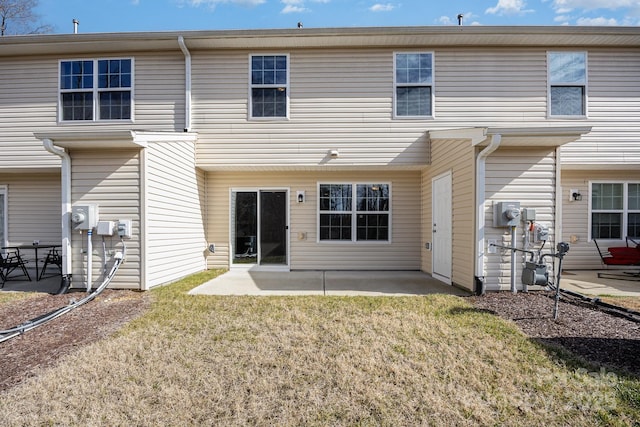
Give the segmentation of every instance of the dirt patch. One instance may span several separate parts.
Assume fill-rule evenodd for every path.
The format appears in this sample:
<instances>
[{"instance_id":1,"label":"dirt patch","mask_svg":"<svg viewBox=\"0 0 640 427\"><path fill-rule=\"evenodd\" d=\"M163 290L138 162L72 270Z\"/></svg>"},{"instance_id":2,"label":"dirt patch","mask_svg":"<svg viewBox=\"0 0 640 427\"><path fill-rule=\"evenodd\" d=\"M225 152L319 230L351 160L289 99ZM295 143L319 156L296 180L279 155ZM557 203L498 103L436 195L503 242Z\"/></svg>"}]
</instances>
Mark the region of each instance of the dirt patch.
<instances>
[{"instance_id":1,"label":"dirt patch","mask_svg":"<svg viewBox=\"0 0 640 427\"><path fill-rule=\"evenodd\" d=\"M92 301L50 322L23 335L0 344L1 357L0 358L0 392L18 384L27 378L36 374L37 369L55 365L60 358L74 351L79 347L98 340L114 332L124 324L143 313L149 305L150 295L140 292L108 289ZM65 295L44 295L13 301L0 305L0 330L5 330L69 304L73 300L80 300L86 293L70 293Z\"/></svg>"},{"instance_id":2,"label":"dirt patch","mask_svg":"<svg viewBox=\"0 0 640 427\"><path fill-rule=\"evenodd\" d=\"M542 292L513 294L509 292L499 292L471 298L476 307L493 312L499 316L514 322L530 337L539 342L566 349L580 358L612 370L623 371L640 377L640 324L626 319L608 314L586 305L570 303L560 300L558 320L553 320L553 310L554 300L546 293Z\"/></svg>"}]
</instances>

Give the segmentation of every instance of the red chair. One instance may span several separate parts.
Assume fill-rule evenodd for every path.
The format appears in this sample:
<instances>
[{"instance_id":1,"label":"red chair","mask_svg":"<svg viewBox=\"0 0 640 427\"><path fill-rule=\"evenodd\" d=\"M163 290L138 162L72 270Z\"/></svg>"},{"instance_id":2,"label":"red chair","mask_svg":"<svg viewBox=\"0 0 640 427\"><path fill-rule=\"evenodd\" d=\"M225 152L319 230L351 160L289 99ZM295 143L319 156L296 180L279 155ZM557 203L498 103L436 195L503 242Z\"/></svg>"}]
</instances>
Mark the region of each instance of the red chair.
<instances>
[{"instance_id":1,"label":"red chair","mask_svg":"<svg viewBox=\"0 0 640 427\"><path fill-rule=\"evenodd\" d=\"M602 250L598 244L596 239L593 239L603 264L606 266L640 266L640 244L633 239L626 236L626 246L614 247L608 247L606 251ZM639 271L629 272L622 272L622 274L598 273L598 278L610 278L628 280L640 280L640 269Z\"/></svg>"}]
</instances>

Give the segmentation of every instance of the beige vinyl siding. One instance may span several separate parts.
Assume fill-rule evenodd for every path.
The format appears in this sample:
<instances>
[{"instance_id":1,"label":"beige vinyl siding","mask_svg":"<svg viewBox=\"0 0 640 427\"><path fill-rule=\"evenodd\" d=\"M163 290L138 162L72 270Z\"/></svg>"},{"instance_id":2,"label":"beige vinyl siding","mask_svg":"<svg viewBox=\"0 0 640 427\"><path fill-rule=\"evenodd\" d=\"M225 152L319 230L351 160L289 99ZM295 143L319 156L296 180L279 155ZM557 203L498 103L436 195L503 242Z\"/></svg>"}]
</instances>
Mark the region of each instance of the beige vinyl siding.
<instances>
[{"instance_id":1,"label":"beige vinyl siding","mask_svg":"<svg viewBox=\"0 0 640 427\"><path fill-rule=\"evenodd\" d=\"M97 203L99 207L99 219L106 221L117 221L121 219L132 219L132 239L126 239L126 258L109 287L137 289L141 289L141 244L140 223L141 219L140 174L140 151L136 149L128 150L71 150L72 166L72 205L81 204ZM82 235L75 230L72 234L73 287L84 287L86 283L86 231ZM102 265L104 261L102 250L102 238L94 233L92 241L93 247L92 256L94 287L102 282ZM113 237L105 236L106 247L108 251L121 250L122 246L116 233Z\"/></svg>"},{"instance_id":2,"label":"beige vinyl siding","mask_svg":"<svg viewBox=\"0 0 640 427\"><path fill-rule=\"evenodd\" d=\"M7 185L8 200L8 245L31 244L34 240L38 240L42 243L61 243L61 223L60 219L61 205L61 183L60 174L56 173L4 174L0 173L0 185ZM28 258L33 253L26 253Z\"/></svg>"},{"instance_id":3,"label":"beige vinyl siding","mask_svg":"<svg viewBox=\"0 0 640 427\"><path fill-rule=\"evenodd\" d=\"M635 165L636 169L640 167L640 145L638 135L640 135L640 79L640 49L589 49L588 54L588 120L579 123L593 126L593 131L576 142L568 144L562 148L562 163L567 167L578 168L582 165Z\"/></svg>"},{"instance_id":4,"label":"beige vinyl siding","mask_svg":"<svg viewBox=\"0 0 640 427\"><path fill-rule=\"evenodd\" d=\"M451 277L452 283L472 291L474 282L474 237L475 211L474 207L475 193L475 159L474 155L475 151L469 140L431 140L431 153L433 164L426 170L422 174L422 238L424 242L433 242L432 223L432 179L446 172L451 172L452 180L452 273ZM423 243L422 248L422 269L427 272L432 272L432 260L433 252L425 249Z\"/></svg>"},{"instance_id":5,"label":"beige vinyl siding","mask_svg":"<svg viewBox=\"0 0 640 427\"><path fill-rule=\"evenodd\" d=\"M590 181L612 182L635 181L640 181L640 170L594 170L588 171L562 170L562 240L571 243L571 250L564 259L562 268L571 269L597 269L603 266L595 245L589 238L590 233L589 226L589 205ZM619 240L603 240L601 246L605 251L608 246L620 246L625 244ZM571 189L579 190L582 197L582 201L570 201L568 196Z\"/></svg>"},{"instance_id":6,"label":"beige vinyl siding","mask_svg":"<svg viewBox=\"0 0 640 427\"><path fill-rule=\"evenodd\" d=\"M304 172L258 173L240 172L222 173L207 173L208 241L216 244L216 253L209 256L207 265L211 268L229 267L229 220L230 216L229 205L230 189L248 188L253 189L264 188L289 190L290 228L290 269L355 270L367 269L382 270L420 270L420 172L355 172ZM317 241L317 184L324 182L392 183L392 242L357 243L345 242L333 243ZM303 204L296 201L296 191L306 191L306 200ZM300 239L301 232L305 238Z\"/></svg>"},{"instance_id":7,"label":"beige vinyl siding","mask_svg":"<svg viewBox=\"0 0 640 427\"><path fill-rule=\"evenodd\" d=\"M239 52L217 51L193 52L193 86L194 100L193 123L199 134L197 152L198 166L209 170L243 166L306 166L343 165L411 167L418 168L427 164L428 154L425 136L425 121L401 120L392 122L393 68L393 50L357 49L283 52L290 54L290 120L254 120L248 118L248 61L251 51ZM341 154L336 160L329 157L329 150L338 150Z\"/></svg>"},{"instance_id":8,"label":"beige vinyl siding","mask_svg":"<svg viewBox=\"0 0 640 427\"><path fill-rule=\"evenodd\" d=\"M536 212L536 222L548 227L550 232L550 240L546 245L546 249L555 248L554 228L555 224L556 168L555 150L547 148L512 149L502 148L490 155L486 160L485 201L485 241L495 239L498 245L510 246L511 242L509 227L499 228L493 227L493 204L502 201L520 201L520 208L533 208ZM487 290L508 290L510 286L510 263L511 251L498 249L495 254L485 253L485 281ZM521 270L524 256L519 252L516 257L516 286L521 287ZM524 224L521 220L516 235L518 248L523 248ZM537 244L531 247L536 249L541 245Z\"/></svg>"},{"instance_id":9,"label":"beige vinyl siding","mask_svg":"<svg viewBox=\"0 0 640 427\"><path fill-rule=\"evenodd\" d=\"M151 142L146 150L145 168L146 172L146 253L147 288L172 281L191 273L205 270L205 253L206 245L204 229L204 173L195 169L195 148L193 142Z\"/></svg>"},{"instance_id":10,"label":"beige vinyl siding","mask_svg":"<svg viewBox=\"0 0 640 427\"><path fill-rule=\"evenodd\" d=\"M59 59L79 59L75 57L49 57L33 59L3 58L0 62L0 93L3 97L0 106L0 168L45 168L60 167L60 158L45 151L41 142L34 137L34 133L46 133L50 131L125 130L152 130L182 131L184 126L184 57L181 53L161 54L137 53L124 52L111 55L81 56L88 59L102 57L133 57L135 62L134 107L135 121L74 123L58 123L58 87Z\"/></svg>"}]
</instances>

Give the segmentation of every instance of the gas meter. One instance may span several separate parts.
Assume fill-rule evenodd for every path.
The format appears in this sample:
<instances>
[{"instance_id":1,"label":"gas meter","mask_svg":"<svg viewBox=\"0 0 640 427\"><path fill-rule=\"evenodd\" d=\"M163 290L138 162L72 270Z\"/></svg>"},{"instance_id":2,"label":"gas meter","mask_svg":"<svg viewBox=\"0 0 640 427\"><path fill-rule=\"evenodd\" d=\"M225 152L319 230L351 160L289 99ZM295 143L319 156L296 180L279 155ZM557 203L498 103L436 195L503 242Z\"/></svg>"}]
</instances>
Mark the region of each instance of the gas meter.
<instances>
[{"instance_id":1,"label":"gas meter","mask_svg":"<svg viewBox=\"0 0 640 427\"><path fill-rule=\"evenodd\" d=\"M548 281L548 275L547 266L544 264L540 264L533 262L526 262L524 267L522 271L521 279L523 284L528 285L547 285Z\"/></svg>"}]
</instances>

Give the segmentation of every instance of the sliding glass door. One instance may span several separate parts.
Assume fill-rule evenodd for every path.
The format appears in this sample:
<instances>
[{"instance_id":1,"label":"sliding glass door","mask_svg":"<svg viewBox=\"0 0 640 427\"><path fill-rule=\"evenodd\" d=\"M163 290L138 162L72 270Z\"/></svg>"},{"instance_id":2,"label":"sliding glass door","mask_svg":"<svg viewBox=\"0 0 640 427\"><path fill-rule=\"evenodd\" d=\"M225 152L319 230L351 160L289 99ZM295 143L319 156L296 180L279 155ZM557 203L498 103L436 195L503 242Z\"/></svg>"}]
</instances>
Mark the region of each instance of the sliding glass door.
<instances>
[{"instance_id":1,"label":"sliding glass door","mask_svg":"<svg viewBox=\"0 0 640 427\"><path fill-rule=\"evenodd\" d=\"M231 242L233 251L232 264L236 266L261 266L284 267L288 266L288 190L234 190L231 194Z\"/></svg>"}]
</instances>

